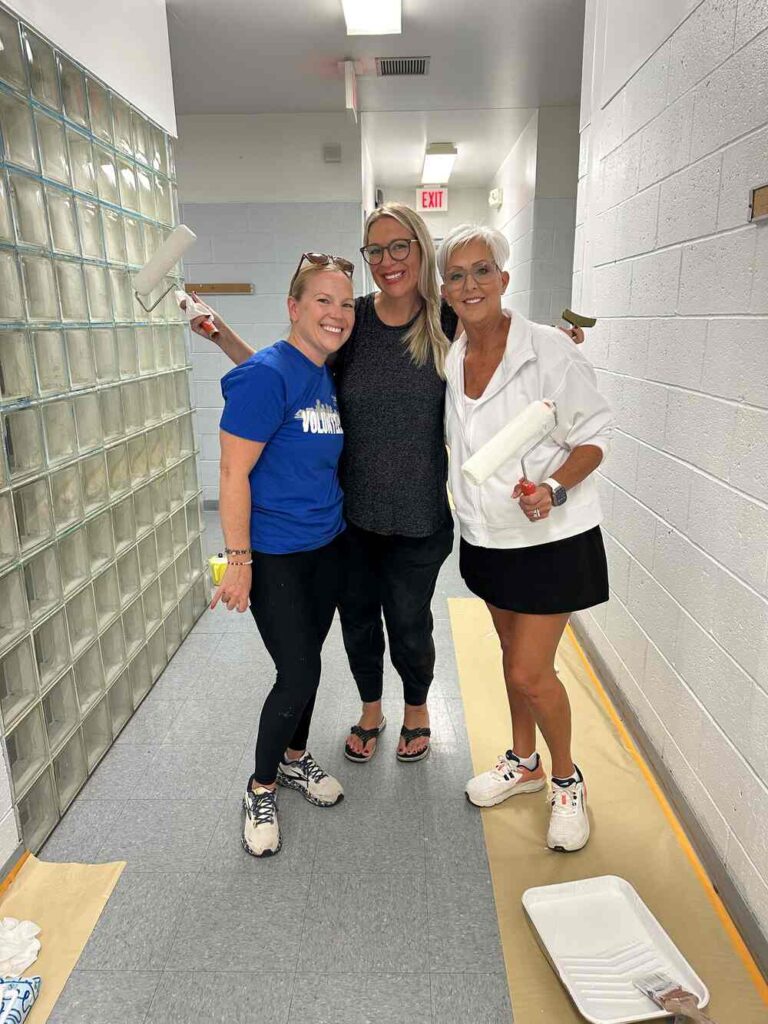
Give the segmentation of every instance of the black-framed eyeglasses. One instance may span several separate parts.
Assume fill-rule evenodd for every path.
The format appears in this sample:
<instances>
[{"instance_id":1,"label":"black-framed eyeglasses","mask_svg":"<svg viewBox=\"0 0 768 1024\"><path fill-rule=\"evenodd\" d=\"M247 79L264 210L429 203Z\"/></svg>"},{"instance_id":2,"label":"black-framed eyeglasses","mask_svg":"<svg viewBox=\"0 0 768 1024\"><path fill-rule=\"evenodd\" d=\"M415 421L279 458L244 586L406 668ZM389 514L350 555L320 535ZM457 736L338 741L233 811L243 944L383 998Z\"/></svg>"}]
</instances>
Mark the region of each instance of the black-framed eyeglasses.
<instances>
[{"instance_id":1,"label":"black-framed eyeglasses","mask_svg":"<svg viewBox=\"0 0 768 1024\"><path fill-rule=\"evenodd\" d=\"M289 286L289 294L291 293L297 277L302 268L304 262L306 261L315 266L334 266L340 270L351 279L354 271L354 264L345 258L328 254L315 252L307 252L302 254Z\"/></svg>"},{"instance_id":2,"label":"black-framed eyeglasses","mask_svg":"<svg viewBox=\"0 0 768 1024\"><path fill-rule=\"evenodd\" d=\"M388 252L393 261L404 261L408 257L413 243L418 244L418 239L414 238L393 239L388 245L371 244L362 247L360 251L367 264L374 266L380 264L384 257L384 253Z\"/></svg>"}]
</instances>

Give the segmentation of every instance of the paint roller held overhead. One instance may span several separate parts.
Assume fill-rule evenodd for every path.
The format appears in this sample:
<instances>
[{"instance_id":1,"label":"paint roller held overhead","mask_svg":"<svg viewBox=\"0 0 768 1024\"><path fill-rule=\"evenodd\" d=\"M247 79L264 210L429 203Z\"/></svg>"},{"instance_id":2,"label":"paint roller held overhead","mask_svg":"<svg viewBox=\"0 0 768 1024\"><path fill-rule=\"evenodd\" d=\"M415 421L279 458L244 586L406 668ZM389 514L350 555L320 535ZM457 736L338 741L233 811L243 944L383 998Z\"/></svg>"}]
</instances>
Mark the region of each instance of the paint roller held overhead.
<instances>
[{"instance_id":1,"label":"paint roller held overhead","mask_svg":"<svg viewBox=\"0 0 768 1024\"><path fill-rule=\"evenodd\" d=\"M147 306L140 296L148 297L163 282L166 276L175 266L184 253L193 245L197 237L186 225L178 225L167 237L150 259L134 277L134 287L135 297L145 312L151 312L176 285L172 282L152 305ZM208 334L214 336L218 332L211 318L207 318L200 324Z\"/></svg>"},{"instance_id":2,"label":"paint roller held overhead","mask_svg":"<svg viewBox=\"0 0 768 1024\"><path fill-rule=\"evenodd\" d=\"M557 424L557 411L555 403L548 399L542 399L533 402L491 438L462 465L462 472L472 484L481 485L506 462L514 458L521 459L523 473L522 490L524 494L532 494L537 486L527 479L524 460L537 445L552 432Z\"/></svg>"}]
</instances>

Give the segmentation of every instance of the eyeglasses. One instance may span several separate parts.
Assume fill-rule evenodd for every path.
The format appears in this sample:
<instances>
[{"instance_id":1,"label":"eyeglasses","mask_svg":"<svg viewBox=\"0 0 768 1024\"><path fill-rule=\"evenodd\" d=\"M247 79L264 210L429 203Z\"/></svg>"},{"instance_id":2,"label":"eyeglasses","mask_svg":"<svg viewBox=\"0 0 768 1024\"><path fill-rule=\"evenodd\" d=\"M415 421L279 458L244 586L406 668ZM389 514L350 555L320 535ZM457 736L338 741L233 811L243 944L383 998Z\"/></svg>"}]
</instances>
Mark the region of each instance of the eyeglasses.
<instances>
[{"instance_id":1,"label":"eyeglasses","mask_svg":"<svg viewBox=\"0 0 768 1024\"><path fill-rule=\"evenodd\" d=\"M452 291L459 291L464 287L467 278L471 277L479 287L490 282L490 278L500 269L495 264L488 262L475 263L469 270L455 268L447 272L444 281L446 289Z\"/></svg>"},{"instance_id":2,"label":"eyeglasses","mask_svg":"<svg viewBox=\"0 0 768 1024\"><path fill-rule=\"evenodd\" d=\"M418 245L418 240L414 238L394 239L387 245L373 244L361 247L360 251L366 262L372 266L380 264L384 257L386 251L394 261L404 261L409 255L411 246L414 242Z\"/></svg>"},{"instance_id":3,"label":"eyeglasses","mask_svg":"<svg viewBox=\"0 0 768 1024\"><path fill-rule=\"evenodd\" d=\"M354 271L354 264L348 260L344 258L323 253L312 252L302 254L295 272L291 280L289 287L289 294L292 292L295 281L305 261L309 262L315 266L323 266L334 265L351 279Z\"/></svg>"}]
</instances>

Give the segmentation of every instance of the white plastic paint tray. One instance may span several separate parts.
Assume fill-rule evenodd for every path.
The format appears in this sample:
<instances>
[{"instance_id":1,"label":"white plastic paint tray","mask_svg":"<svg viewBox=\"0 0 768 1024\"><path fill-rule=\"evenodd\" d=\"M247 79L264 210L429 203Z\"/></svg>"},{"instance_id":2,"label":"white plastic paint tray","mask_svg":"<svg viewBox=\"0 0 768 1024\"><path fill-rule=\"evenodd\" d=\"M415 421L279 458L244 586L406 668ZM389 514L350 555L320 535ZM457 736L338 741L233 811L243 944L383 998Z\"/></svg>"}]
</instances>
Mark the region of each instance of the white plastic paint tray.
<instances>
[{"instance_id":1,"label":"white plastic paint tray","mask_svg":"<svg viewBox=\"0 0 768 1024\"><path fill-rule=\"evenodd\" d=\"M700 1009L710 1000L708 990L631 885L617 876L602 876L568 883L529 888L521 899L548 959L583 1017L592 1024L624 1024L672 1017L633 987L633 979L659 971L669 976L697 997Z\"/></svg>"}]
</instances>

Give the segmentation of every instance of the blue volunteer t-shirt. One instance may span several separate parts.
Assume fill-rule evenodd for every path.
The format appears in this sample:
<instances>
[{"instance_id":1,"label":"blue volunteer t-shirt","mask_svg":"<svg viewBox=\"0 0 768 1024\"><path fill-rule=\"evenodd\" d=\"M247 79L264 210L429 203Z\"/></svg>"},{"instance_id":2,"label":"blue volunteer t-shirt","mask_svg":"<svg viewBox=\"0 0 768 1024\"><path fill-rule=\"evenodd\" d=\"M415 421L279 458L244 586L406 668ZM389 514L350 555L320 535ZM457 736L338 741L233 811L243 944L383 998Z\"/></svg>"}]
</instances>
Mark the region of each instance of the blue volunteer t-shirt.
<instances>
[{"instance_id":1,"label":"blue volunteer t-shirt","mask_svg":"<svg viewBox=\"0 0 768 1024\"><path fill-rule=\"evenodd\" d=\"M343 443L334 384L329 369L317 366L290 343L281 340L257 353L222 377L222 389L225 405L220 424L222 430L248 440L267 443L250 476L251 502L251 547L267 554L283 554L316 549L332 541L345 527L342 512L343 497L338 478L338 463Z\"/></svg>"}]
</instances>

